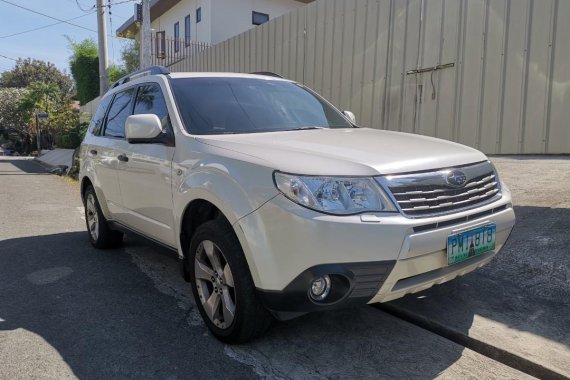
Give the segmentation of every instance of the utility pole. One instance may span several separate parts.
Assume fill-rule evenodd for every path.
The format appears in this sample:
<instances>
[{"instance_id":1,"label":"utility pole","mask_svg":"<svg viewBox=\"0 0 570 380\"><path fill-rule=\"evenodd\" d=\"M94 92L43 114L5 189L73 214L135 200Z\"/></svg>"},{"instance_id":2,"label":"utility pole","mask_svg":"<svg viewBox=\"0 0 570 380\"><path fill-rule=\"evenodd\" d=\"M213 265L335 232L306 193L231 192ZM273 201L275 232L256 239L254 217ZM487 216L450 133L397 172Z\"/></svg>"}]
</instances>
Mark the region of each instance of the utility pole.
<instances>
[{"instance_id":1,"label":"utility pole","mask_svg":"<svg viewBox=\"0 0 570 380\"><path fill-rule=\"evenodd\" d=\"M150 4L150 0L142 0L142 25L140 33L141 39L140 44L141 56L140 63L141 69L146 68L151 66L151 25Z\"/></svg>"},{"instance_id":2,"label":"utility pole","mask_svg":"<svg viewBox=\"0 0 570 380\"><path fill-rule=\"evenodd\" d=\"M98 43L99 65L100 93L101 96L109 89L108 71L108 58L107 37L106 14L106 0L97 0L98 35Z\"/></svg>"}]
</instances>

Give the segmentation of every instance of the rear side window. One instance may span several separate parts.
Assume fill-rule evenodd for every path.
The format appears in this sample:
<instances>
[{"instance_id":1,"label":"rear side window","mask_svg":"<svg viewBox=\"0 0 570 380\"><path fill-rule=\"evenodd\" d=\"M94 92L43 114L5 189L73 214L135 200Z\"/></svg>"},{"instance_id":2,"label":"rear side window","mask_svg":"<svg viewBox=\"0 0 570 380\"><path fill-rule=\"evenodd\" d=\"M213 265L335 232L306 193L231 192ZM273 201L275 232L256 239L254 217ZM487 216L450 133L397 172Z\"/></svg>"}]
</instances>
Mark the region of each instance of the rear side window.
<instances>
[{"instance_id":1,"label":"rear side window","mask_svg":"<svg viewBox=\"0 0 570 380\"><path fill-rule=\"evenodd\" d=\"M131 88L116 94L113 102L108 113L105 131L105 136L123 138L125 137L125 122L131 112L132 104L132 97L134 90Z\"/></svg>"},{"instance_id":2,"label":"rear side window","mask_svg":"<svg viewBox=\"0 0 570 380\"><path fill-rule=\"evenodd\" d=\"M113 96L108 96L101 101L95 114L91 120L89 130L93 135L99 136L104 122L105 115Z\"/></svg>"}]
</instances>

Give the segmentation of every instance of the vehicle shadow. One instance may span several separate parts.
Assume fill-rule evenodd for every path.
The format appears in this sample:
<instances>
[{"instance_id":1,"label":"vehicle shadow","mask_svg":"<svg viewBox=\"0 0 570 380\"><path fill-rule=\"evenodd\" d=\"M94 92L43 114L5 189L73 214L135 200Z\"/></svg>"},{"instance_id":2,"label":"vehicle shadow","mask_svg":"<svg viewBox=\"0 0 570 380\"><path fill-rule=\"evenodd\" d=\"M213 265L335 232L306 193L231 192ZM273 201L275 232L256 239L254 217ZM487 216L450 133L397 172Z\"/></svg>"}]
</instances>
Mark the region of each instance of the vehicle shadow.
<instances>
[{"instance_id":1,"label":"vehicle shadow","mask_svg":"<svg viewBox=\"0 0 570 380\"><path fill-rule=\"evenodd\" d=\"M570 208L515 206L517 222L508 241L502 250L491 263L475 272L417 294L407 296L389 304L395 307L429 319L461 333L498 346L536 363L543 364L566 376L570 376L570 245Z\"/></svg>"},{"instance_id":2,"label":"vehicle shadow","mask_svg":"<svg viewBox=\"0 0 570 380\"><path fill-rule=\"evenodd\" d=\"M223 348L201 328L190 326L186 321L191 310L180 308L175 298L166 296L157 291L152 281L139 270L123 249L99 251L92 248L84 231L2 240L0 244L0 377L43 377L50 373L53 378L69 377L64 373L52 373L57 363L45 361L45 350L55 349L68 368L79 378L179 378L215 376L225 378L252 377L252 370L224 355ZM25 373L15 365L22 362ZM48 346L43 350L37 346L42 344ZM12 368L13 372L5 373Z\"/></svg>"},{"instance_id":3,"label":"vehicle shadow","mask_svg":"<svg viewBox=\"0 0 570 380\"><path fill-rule=\"evenodd\" d=\"M85 231L4 240L0 242L0 332L0 342L11 334L34 333L55 349L76 377L103 378L125 377L182 378L212 376L227 378L249 378L253 376L292 378L352 377L375 378L433 378L444 372L464 355L464 348L373 308L367 307L306 316L287 323L277 323L267 335L249 344L234 346L223 345L210 336L197 314L188 284L181 279L177 258L168 251L137 239L127 238L123 248L106 251L95 250L89 245ZM22 346L28 360L34 360L35 368L50 369L50 364L32 356L36 349ZM10 352L17 347L5 347L1 357L10 360ZM472 352L466 359L476 365L477 361ZM11 361L23 360L19 356Z\"/></svg>"}]
</instances>

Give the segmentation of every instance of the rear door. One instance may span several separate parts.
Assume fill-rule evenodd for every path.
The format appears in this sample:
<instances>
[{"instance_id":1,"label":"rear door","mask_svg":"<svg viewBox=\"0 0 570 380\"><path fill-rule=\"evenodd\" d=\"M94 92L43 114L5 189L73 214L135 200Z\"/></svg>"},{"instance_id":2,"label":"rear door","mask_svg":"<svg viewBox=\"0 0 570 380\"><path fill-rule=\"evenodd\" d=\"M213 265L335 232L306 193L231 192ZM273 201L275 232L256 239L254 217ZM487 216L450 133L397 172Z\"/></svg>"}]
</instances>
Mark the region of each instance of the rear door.
<instances>
[{"instance_id":1,"label":"rear door","mask_svg":"<svg viewBox=\"0 0 570 380\"><path fill-rule=\"evenodd\" d=\"M125 121L132 111L135 88L130 88L115 94L105 120L105 124L100 137L98 137L98 145L95 149L97 158L99 164L96 169L96 174L99 180L106 199L109 210L113 219L120 222L126 222L126 214L119 182L118 170L121 157L125 157L127 146L124 133Z\"/></svg>"},{"instance_id":2,"label":"rear door","mask_svg":"<svg viewBox=\"0 0 570 380\"><path fill-rule=\"evenodd\" d=\"M126 223L133 229L166 245L176 247L174 228L172 190L172 160L175 150L174 146L169 146L158 143L147 143L143 144L128 144L127 153L128 161L124 161L119 164L119 180L124 206L127 213ZM169 113L167 108L162 89L159 83L144 83L139 85L136 93L133 114L156 114L162 122L164 133L173 134Z\"/></svg>"},{"instance_id":3,"label":"rear door","mask_svg":"<svg viewBox=\"0 0 570 380\"><path fill-rule=\"evenodd\" d=\"M99 200L105 202L112 218L115 218L120 211L121 197L117 173L118 163L114 157L113 148L114 141L104 136L105 132L105 125L109 108L116 95L111 95L102 100L91 122L90 128L91 136L89 137L86 155L91 162L91 166L94 172L93 181L99 192L104 198Z\"/></svg>"}]
</instances>

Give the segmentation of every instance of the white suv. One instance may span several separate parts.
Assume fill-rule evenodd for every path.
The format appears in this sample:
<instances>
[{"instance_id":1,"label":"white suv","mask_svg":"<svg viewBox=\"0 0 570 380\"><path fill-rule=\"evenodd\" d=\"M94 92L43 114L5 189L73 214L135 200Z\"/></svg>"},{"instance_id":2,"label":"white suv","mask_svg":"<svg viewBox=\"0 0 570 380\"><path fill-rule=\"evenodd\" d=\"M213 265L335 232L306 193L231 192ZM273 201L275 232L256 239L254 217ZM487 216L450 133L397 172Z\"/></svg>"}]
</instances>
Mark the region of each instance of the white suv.
<instances>
[{"instance_id":1,"label":"white suv","mask_svg":"<svg viewBox=\"0 0 570 380\"><path fill-rule=\"evenodd\" d=\"M90 240L97 249L119 245L125 231L142 235L177 252L204 321L214 335L225 342L244 342L264 332L275 317L284 320L309 312L392 300L442 283L487 264L506 242L515 220L509 191L486 156L472 148L430 137L357 127L351 112L341 112L305 86L271 75L216 73L170 73L158 66L121 79L102 99L81 147L81 188Z\"/></svg>"}]
</instances>

